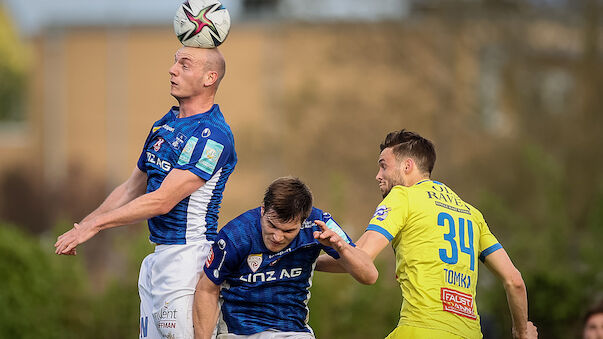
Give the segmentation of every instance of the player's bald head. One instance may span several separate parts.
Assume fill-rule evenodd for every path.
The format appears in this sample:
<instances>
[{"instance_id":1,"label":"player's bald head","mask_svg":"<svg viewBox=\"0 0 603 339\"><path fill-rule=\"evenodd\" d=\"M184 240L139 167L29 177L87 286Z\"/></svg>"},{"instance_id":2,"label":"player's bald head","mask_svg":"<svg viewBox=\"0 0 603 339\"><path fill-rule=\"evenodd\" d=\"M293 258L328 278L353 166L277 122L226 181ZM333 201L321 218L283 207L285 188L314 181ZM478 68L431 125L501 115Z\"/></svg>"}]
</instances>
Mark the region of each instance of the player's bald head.
<instances>
[{"instance_id":1,"label":"player's bald head","mask_svg":"<svg viewBox=\"0 0 603 339\"><path fill-rule=\"evenodd\" d=\"M211 49L182 46L176 53L176 55L185 55L187 56L196 63L203 67L203 72L216 72L218 76L215 85L218 86L225 74L225 60L221 52L216 48Z\"/></svg>"}]
</instances>

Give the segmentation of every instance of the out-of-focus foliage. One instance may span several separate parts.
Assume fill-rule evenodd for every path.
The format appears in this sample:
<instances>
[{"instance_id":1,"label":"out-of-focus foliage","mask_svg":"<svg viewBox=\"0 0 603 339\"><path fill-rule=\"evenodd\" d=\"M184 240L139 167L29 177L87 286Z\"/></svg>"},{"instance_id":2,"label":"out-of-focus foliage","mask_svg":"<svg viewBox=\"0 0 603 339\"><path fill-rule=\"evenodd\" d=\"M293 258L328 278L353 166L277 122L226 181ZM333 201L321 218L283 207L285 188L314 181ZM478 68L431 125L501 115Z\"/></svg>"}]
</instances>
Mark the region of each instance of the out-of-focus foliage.
<instances>
[{"instance_id":1,"label":"out-of-focus foliage","mask_svg":"<svg viewBox=\"0 0 603 339\"><path fill-rule=\"evenodd\" d=\"M386 261L378 261L377 266L382 275L375 285L367 286L359 284L350 276L346 274L335 274L315 272L309 305L310 311L310 323L318 338L348 338L352 339L375 338L383 338L393 330L398 322L401 299L400 288L393 276L388 274L394 269L385 267L392 262Z\"/></svg>"},{"instance_id":2,"label":"out-of-focus foliage","mask_svg":"<svg viewBox=\"0 0 603 339\"><path fill-rule=\"evenodd\" d=\"M98 289L98 283L91 280L80 254L74 257L56 256L52 250L52 242L28 235L13 226L0 225L0 272L3 272L0 282L0 337L5 338L131 338L137 337L138 306L138 297L136 284L138 268L133 262L140 262L144 254L149 252L147 235L129 236L129 247L124 253L125 262L127 266L128 278L112 277L103 288Z\"/></svg>"}]
</instances>

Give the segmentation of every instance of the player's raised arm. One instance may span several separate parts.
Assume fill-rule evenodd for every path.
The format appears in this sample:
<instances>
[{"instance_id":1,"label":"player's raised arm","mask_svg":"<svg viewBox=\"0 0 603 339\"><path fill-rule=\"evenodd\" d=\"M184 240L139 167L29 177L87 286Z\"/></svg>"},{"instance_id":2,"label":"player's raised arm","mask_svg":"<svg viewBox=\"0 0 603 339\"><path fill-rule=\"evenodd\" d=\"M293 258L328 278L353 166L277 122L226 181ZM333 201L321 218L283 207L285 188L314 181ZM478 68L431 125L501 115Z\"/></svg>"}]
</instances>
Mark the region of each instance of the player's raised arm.
<instances>
[{"instance_id":1,"label":"player's raised arm","mask_svg":"<svg viewBox=\"0 0 603 339\"><path fill-rule=\"evenodd\" d=\"M512 332L514 338L537 338L537 329L532 323L528 321L528 305L526 288L520 272L516 268L511 261L505 250L502 248L486 256L484 263L499 279L502 282L505 289L512 318L513 327Z\"/></svg>"},{"instance_id":2,"label":"player's raised arm","mask_svg":"<svg viewBox=\"0 0 603 339\"><path fill-rule=\"evenodd\" d=\"M193 308L194 334L195 339L210 339L213 333L217 322L219 312L218 303L220 288L220 286L215 284L203 274L198 283L195 292Z\"/></svg>"},{"instance_id":3,"label":"player's raised arm","mask_svg":"<svg viewBox=\"0 0 603 339\"><path fill-rule=\"evenodd\" d=\"M349 244L336 233L327 227L323 221L317 220L315 222L320 228L322 232L314 231L314 237L323 245L328 246L336 250L340 256L336 263L349 273L359 282L363 284L374 284L378 278L378 272L371 258L363 251ZM320 263L322 270L326 272L326 263ZM317 270L319 264L317 262Z\"/></svg>"},{"instance_id":4,"label":"player's raised arm","mask_svg":"<svg viewBox=\"0 0 603 339\"><path fill-rule=\"evenodd\" d=\"M188 171L173 169L166 177L164 181L156 191L145 194L116 209L110 210L104 213L97 214L95 217L87 218L80 224L75 224L73 228L59 237L55 245L55 253L60 254L69 254L78 245L90 239L100 231L104 229L135 223L159 215L167 213L180 201L191 194L206 182L194 174Z\"/></svg>"}]
</instances>

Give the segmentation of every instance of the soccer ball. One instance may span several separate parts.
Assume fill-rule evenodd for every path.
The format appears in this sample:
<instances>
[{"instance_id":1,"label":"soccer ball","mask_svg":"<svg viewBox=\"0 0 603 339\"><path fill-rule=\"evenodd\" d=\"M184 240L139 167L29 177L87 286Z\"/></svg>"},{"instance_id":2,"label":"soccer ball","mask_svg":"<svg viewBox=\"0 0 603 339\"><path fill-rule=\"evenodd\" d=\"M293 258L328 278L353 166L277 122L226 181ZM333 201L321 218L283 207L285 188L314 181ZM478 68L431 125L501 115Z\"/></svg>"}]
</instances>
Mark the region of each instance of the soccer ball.
<instances>
[{"instance_id":1,"label":"soccer ball","mask_svg":"<svg viewBox=\"0 0 603 339\"><path fill-rule=\"evenodd\" d=\"M176 35L182 44L189 47L214 48L223 43L227 36L230 28L230 16L228 10L217 0L186 0L178 9L174 18L174 30Z\"/></svg>"}]
</instances>

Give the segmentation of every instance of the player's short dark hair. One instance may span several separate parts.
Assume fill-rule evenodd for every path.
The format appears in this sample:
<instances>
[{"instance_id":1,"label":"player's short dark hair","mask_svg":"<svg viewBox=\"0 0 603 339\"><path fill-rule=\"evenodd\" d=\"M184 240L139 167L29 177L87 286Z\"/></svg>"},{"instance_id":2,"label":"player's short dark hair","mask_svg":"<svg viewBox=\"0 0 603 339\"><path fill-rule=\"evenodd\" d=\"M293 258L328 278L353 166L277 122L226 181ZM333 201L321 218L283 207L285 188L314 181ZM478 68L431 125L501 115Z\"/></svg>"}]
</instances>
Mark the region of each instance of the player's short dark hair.
<instances>
[{"instance_id":1,"label":"player's short dark hair","mask_svg":"<svg viewBox=\"0 0 603 339\"><path fill-rule=\"evenodd\" d=\"M265 193L263 202L264 212L272 210L277 214L278 219L282 222L287 222L298 219L302 221L309 217L312 207L313 199L311 191L302 181L297 178L291 177L282 177L273 181L268 187Z\"/></svg>"},{"instance_id":2,"label":"player's short dark hair","mask_svg":"<svg viewBox=\"0 0 603 339\"><path fill-rule=\"evenodd\" d=\"M592 305L587 311L584 316L583 321L583 326L585 326L589 319L593 316L597 314L603 314L603 300L600 300L600 301Z\"/></svg>"},{"instance_id":3,"label":"player's short dark hair","mask_svg":"<svg viewBox=\"0 0 603 339\"><path fill-rule=\"evenodd\" d=\"M398 161L404 157L411 157L416 162L418 169L424 173L431 175L436 161L436 155L434 146L432 142L416 133L402 129L403 130L391 132L387 135L383 143L380 144L380 150L382 151L386 148L391 148Z\"/></svg>"}]
</instances>

